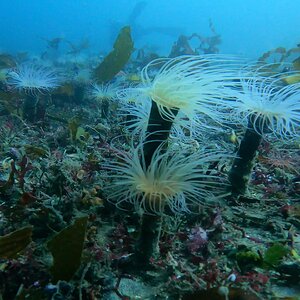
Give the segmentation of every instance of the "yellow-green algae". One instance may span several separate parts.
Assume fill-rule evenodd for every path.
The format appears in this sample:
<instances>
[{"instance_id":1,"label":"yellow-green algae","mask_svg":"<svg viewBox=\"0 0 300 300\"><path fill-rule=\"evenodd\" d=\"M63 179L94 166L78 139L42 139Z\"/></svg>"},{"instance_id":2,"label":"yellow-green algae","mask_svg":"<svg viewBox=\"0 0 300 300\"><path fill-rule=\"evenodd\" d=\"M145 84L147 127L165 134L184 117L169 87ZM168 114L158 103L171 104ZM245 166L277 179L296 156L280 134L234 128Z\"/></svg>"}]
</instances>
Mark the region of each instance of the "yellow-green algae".
<instances>
[{"instance_id":1,"label":"yellow-green algae","mask_svg":"<svg viewBox=\"0 0 300 300\"><path fill-rule=\"evenodd\" d=\"M77 218L73 224L63 229L48 242L47 246L51 253L53 257L53 264L50 270L52 275L53 282L55 283L60 280L64 280L69 281L73 276L79 267L81 262L81 258L85 236L88 218L87 215L83 217Z\"/></svg>"},{"instance_id":2,"label":"yellow-green algae","mask_svg":"<svg viewBox=\"0 0 300 300\"><path fill-rule=\"evenodd\" d=\"M31 241L32 231L32 226L27 226L10 233L4 236L0 236L0 258L5 259L12 259L17 257L21 251L23 251L28 245Z\"/></svg>"},{"instance_id":3,"label":"yellow-green algae","mask_svg":"<svg viewBox=\"0 0 300 300\"><path fill-rule=\"evenodd\" d=\"M106 82L112 79L118 72L122 70L122 69L128 61L134 49L134 44L131 35L131 30L129 26L124 26L121 30L114 44L114 49L109 53L95 70L94 73L95 80L100 83Z\"/></svg>"}]
</instances>

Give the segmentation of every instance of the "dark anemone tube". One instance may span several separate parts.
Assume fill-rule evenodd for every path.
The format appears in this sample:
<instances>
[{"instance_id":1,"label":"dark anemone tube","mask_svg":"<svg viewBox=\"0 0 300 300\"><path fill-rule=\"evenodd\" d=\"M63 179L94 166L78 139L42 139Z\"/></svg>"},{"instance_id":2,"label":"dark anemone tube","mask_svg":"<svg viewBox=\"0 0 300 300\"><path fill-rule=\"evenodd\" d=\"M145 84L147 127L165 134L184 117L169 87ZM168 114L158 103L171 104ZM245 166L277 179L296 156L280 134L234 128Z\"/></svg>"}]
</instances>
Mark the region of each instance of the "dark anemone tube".
<instances>
[{"instance_id":1,"label":"dark anemone tube","mask_svg":"<svg viewBox=\"0 0 300 300\"><path fill-rule=\"evenodd\" d=\"M158 244L160 236L162 223L162 216L143 214L140 235L137 242L135 250L135 254L137 266L140 269L149 269L151 257L157 256L159 252ZM147 169L151 164L152 158L156 150L163 151L163 146L168 139L172 125L174 120L163 118L160 113L157 105L153 100L147 128L146 139L144 145L144 155L145 165ZM172 112L175 118L179 110L173 109Z\"/></svg>"},{"instance_id":2,"label":"dark anemone tube","mask_svg":"<svg viewBox=\"0 0 300 300\"><path fill-rule=\"evenodd\" d=\"M262 139L261 132L254 128L252 120L254 120L255 116L256 115L252 115L249 120L247 129L238 149L237 156L234 160L233 164L229 173L230 189L231 195L233 198L237 198L241 195L245 194L247 188L257 151Z\"/></svg>"},{"instance_id":3,"label":"dark anemone tube","mask_svg":"<svg viewBox=\"0 0 300 300\"><path fill-rule=\"evenodd\" d=\"M151 109L146 133L146 137L144 145L144 156L146 168L148 168L151 163L153 155L158 148L162 148L162 146L168 139L172 125L174 120L166 117L162 117L156 102L152 101ZM172 115L176 116L179 110L176 109L172 109Z\"/></svg>"}]
</instances>

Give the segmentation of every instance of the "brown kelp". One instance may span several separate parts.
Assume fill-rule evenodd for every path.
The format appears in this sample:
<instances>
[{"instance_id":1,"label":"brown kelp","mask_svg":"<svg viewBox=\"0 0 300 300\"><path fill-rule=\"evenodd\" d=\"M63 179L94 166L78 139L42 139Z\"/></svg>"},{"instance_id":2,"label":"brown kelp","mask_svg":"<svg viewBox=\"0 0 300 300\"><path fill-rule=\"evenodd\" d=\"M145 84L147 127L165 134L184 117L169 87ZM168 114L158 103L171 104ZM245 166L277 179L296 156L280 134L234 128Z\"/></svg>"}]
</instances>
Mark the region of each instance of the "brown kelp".
<instances>
[{"instance_id":1,"label":"brown kelp","mask_svg":"<svg viewBox=\"0 0 300 300\"><path fill-rule=\"evenodd\" d=\"M119 34L113 46L113 49L96 68L94 71L94 77L96 81L100 83L104 83L112 79L125 65L128 61L134 49L134 45L131 36L131 30L129 26L126 26L121 29Z\"/></svg>"}]
</instances>

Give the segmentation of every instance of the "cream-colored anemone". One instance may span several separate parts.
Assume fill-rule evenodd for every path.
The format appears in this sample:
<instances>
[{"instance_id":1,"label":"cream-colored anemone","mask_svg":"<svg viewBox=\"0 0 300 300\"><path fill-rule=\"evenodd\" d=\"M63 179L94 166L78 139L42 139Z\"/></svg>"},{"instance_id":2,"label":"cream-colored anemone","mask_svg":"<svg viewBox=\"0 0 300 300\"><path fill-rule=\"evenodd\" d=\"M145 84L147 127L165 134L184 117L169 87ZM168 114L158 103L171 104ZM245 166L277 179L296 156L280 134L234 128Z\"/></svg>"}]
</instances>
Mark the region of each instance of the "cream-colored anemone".
<instances>
[{"instance_id":1,"label":"cream-colored anemone","mask_svg":"<svg viewBox=\"0 0 300 300\"><path fill-rule=\"evenodd\" d=\"M146 134L151 107L151 99L144 94L140 86L132 87L119 90L117 94L120 106L119 114L124 117L126 117L126 121L123 122L124 126L133 134ZM210 124L212 120L208 120L207 114L197 114L196 118L187 118L183 111L181 109L173 120L172 133L173 136L175 132L179 133L183 133L183 131L190 136L193 135L199 135L199 130L203 131L205 129L212 130L212 129L216 130L217 128L213 128ZM218 126L218 131L222 130ZM220 118L216 121L220 122Z\"/></svg>"},{"instance_id":2,"label":"cream-colored anemone","mask_svg":"<svg viewBox=\"0 0 300 300\"><path fill-rule=\"evenodd\" d=\"M50 68L49 68L31 63L23 63L7 73L6 82L11 88L36 96L40 94L50 93L54 89L60 86L61 84L62 77L60 76Z\"/></svg>"},{"instance_id":3,"label":"cream-colored anemone","mask_svg":"<svg viewBox=\"0 0 300 300\"><path fill-rule=\"evenodd\" d=\"M283 77L263 77L254 75L252 78L248 78L241 79L241 89L236 91L231 92L235 99L235 101L230 103L231 109L231 117L233 122L237 123L239 122L247 126L250 119L253 127L259 134L271 133L279 138L284 139L299 138L300 134L300 84L298 83L287 85L282 84Z\"/></svg>"},{"instance_id":4,"label":"cream-colored anemone","mask_svg":"<svg viewBox=\"0 0 300 300\"><path fill-rule=\"evenodd\" d=\"M218 110L218 105L223 98L229 96L225 89L234 88L238 85L238 68L241 64L241 60L223 55L201 55L199 56L182 56L170 59L168 58L160 58L153 61L144 67L141 73L141 77L143 85L141 91L150 97L157 104L161 114L164 118L175 118L172 110L179 109L187 118L191 119L196 118L198 113L203 113L215 119L220 119L220 113ZM156 74L153 72L159 68Z\"/></svg>"},{"instance_id":5,"label":"cream-colored anemone","mask_svg":"<svg viewBox=\"0 0 300 300\"><path fill-rule=\"evenodd\" d=\"M122 103L127 104L135 104L139 103L144 102L145 98L145 94L144 96L138 88L137 87L139 86L128 86L130 87L123 88L118 90L117 93L118 100Z\"/></svg>"},{"instance_id":6,"label":"cream-colored anemone","mask_svg":"<svg viewBox=\"0 0 300 300\"><path fill-rule=\"evenodd\" d=\"M111 183L108 187L106 193L109 200L121 208L125 201L133 204L138 213L163 214L167 206L175 213L190 212L189 205L194 204L198 205L212 197L211 191L220 185L219 178L213 175L209 175L207 171L208 166L213 162L219 161L224 154L213 151L209 151L189 154L181 151L175 151L174 147L161 154L160 147L154 154L150 166L146 168L143 152L143 143L141 143L129 153L123 153L119 154L116 161L109 164Z\"/></svg>"},{"instance_id":7,"label":"cream-colored anemone","mask_svg":"<svg viewBox=\"0 0 300 300\"><path fill-rule=\"evenodd\" d=\"M111 83L109 84L92 84L92 85L88 92L88 96L92 99L99 101L107 100L111 100L116 98L117 97L117 93L119 89L118 85Z\"/></svg>"}]
</instances>

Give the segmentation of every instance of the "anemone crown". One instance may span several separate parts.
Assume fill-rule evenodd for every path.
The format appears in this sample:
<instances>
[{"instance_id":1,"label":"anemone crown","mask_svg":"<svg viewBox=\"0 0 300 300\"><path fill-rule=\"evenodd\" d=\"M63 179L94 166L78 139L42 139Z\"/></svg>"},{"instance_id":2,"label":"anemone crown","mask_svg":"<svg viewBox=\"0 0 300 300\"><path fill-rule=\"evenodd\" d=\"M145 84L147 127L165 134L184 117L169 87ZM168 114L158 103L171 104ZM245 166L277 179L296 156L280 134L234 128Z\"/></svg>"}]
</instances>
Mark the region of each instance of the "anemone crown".
<instances>
[{"instance_id":1,"label":"anemone crown","mask_svg":"<svg viewBox=\"0 0 300 300\"><path fill-rule=\"evenodd\" d=\"M119 87L113 84L92 84L92 85L89 91L89 96L93 99L100 101L105 100L109 100L113 99L117 97L117 94Z\"/></svg>"},{"instance_id":2,"label":"anemone crown","mask_svg":"<svg viewBox=\"0 0 300 300\"><path fill-rule=\"evenodd\" d=\"M241 91L232 91L235 95L235 101L231 104L233 109L231 113L234 122L240 122L247 125L250 117L252 122L253 128L259 133L270 133L282 139L287 139L295 137L299 137L300 133L300 84L282 85L282 78L262 77L256 76L251 79L241 79L242 87Z\"/></svg>"},{"instance_id":3,"label":"anemone crown","mask_svg":"<svg viewBox=\"0 0 300 300\"><path fill-rule=\"evenodd\" d=\"M41 66L33 64L20 64L17 68L13 70L8 73L7 84L13 88L23 92L35 95L47 93L56 88L60 86L61 78L53 71L48 68Z\"/></svg>"},{"instance_id":4,"label":"anemone crown","mask_svg":"<svg viewBox=\"0 0 300 300\"><path fill-rule=\"evenodd\" d=\"M174 213L190 212L189 203L199 204L204 202L206 198L212 196L208 191L212 187L216 188L218 185L218 178L212 175L205 174L204 168L212 162L220 159L222 154L216 152L210 153L200 153L184 154L178 151L168 150L161 154L161 149L157 149L152 158L150 166L146 169L143 153L143 144L141 143L137 148L132 151L131 155L125 154L120 154L117 160L109 165L110 175L112 182L107 191L108 199L121 208L125 201L134 205L135 209L139 212L162 215L167 205Z\"/></svg>"},{"instance_id":5,"label":"anemone crown","mask_svg":"<svg viewBox=\"0 0 300 300\"><path fill-rule=\"evenodd\" d=\"M174 109L180 109L189 119L193 119L198 113L203 113L208 115L213 118L218 119L218 111L216 107L219 101L225 97L225 88L237 86L238 72L237 67L241 65L241 60L223 55L207 55L191 56L187 55L169 59L167 58L154 60L144 67L141 73L141 77L144 87L140 89L158 104L161 115L166 118L174 118L172 111ZM161 66L153 77L152 70L159 66Z\"/></svg>"}]
</instances>

